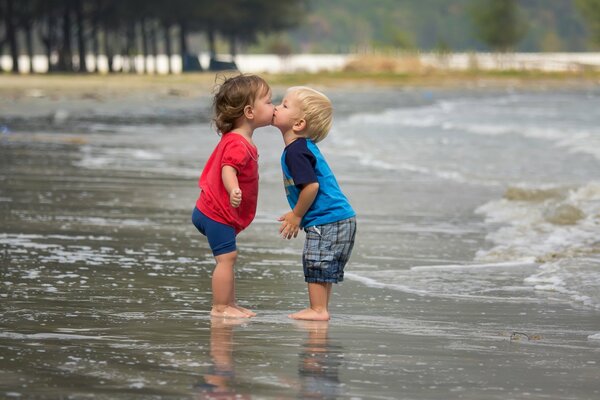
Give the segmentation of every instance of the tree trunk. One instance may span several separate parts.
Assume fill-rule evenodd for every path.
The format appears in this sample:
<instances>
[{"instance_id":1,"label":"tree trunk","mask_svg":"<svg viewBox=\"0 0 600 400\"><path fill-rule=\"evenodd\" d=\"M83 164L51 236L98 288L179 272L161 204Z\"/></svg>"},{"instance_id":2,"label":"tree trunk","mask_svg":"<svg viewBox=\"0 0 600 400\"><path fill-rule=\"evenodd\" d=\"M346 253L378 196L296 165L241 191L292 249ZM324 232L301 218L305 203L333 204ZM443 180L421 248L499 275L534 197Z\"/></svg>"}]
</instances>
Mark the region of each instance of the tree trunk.
<instances>
[{"instance_id":1,"label":"tree trunk","mask_svg":"<svg viewBox=\"0 0 600 400\"><path fill-rule=\"evenodd\" d=\"M135 65L135 45L136 41L135 22L129 21L126 28L126 37L125 52L129 65L129 73L133 73L136 72Z\"/></svg>"},{"instance_id":2,"label":"tree trunk","mask_svg":"<svg viewBox=\"0 0 600 400\"><path fill-rule=\"evenodd\" d=\"M113 60L111 48L109 42L109 37L108 26L104 25L102 30L103 38L104 52L107 59L108 69L108 73L112 73L113 71Z\"/></svg>"},{"instance_id":3,"label":"tree trunk","mask_svg":"<svg viewBox=\"0 0 600 400\"><path fill-rule=\"evenodd\" d=\"M71 36L71 2L67 0L64 3L63 17L62 24L62 45L60 49L59 56L59 70L67 72L71 72L73 70L72 61Z\"/></svg>"},{"instance_id":4,"label":"tree trunk","mask_svg":"<svg viewBox=\"0 0 600 400\"><path fill-rule=\"evenodd\" d=\"M180 49L180 53L183 61L188 54L187 33L188 35L187 25L183 20L179 25L179 35Z\"/></svg>"},{"instance_id":5,"label":"tree trunk","mask_svg":"<svg viewBox=\"0 0 600 400\"><path fill-rule=\"evenodd\" d=\"M165 51L167 56L167 58L168 74L172 74L171 59L172 50L171 35L171 31L169 26L164 26Z\"/></svg>"},{"instance_id":6,"label":"tree trunk","mask_svg":"<svg viewBox=\"0 0 600 400\"><path fill-rule=\"evenodd\" d=\"M14 15L13 0L7 0L6 5L5 17L6 35L6 40L8 41L12 60L12 73L19 74L18 58L19 54L16 34L17 34L15 25L14 24Z\"/></svg>"},{"instance_id":7,"label":"tree trunk","mask_svg":"<svg viewBox=\"0 0 600 400\"><path fill-rule=\"evenodd\" d=\"M180 56L182 64L182 73L187 71L189 69L188 62L188 57L187 34L187 28L185 22L181 21L179 24L179 44Z\"/></svg>"},{"instance_id":8,"label":"tree trunk","mask_svg":"<svg viewBox=\"0 0 600 400\"><path fill-rule=\"evenodd\" d=\"M77 23L77 36L79 56L79 73L87 73L86 50L86 45L84 35L84 20L82 6L82 0L75 0L75 11Z\"/></svg>"},{"instance_id":9,"label":"tree trunk","mask_svg":"<svg viewBox=\"0 0 600 400\"><path fill-rule=\"evenodd\" d=\"M29 70L30 74L34 73L34 64L33 60L34 56L33 45L33 27L31 23L29 23L25 28L26 43L27 51L29 59Z\"/></svg>"},{"instance_id":10,"label":"tree trunk","mask_svg":"<svg viewBox=\"0 0 600 400\"><path fill-rule=\"evenodd\" d=\"M39 33L40 38L44 45L45 49L46 56L48 61L48 72L53 72L55 68L52 62L52 51L54 50L56 34L55 30L56 28L56 22L54 16L50 11L46 9L47 14L44 20L47 31L45 36L41 27L40 26Z\"/></svg>"},{"instance_id":11,"label":"tree trunk","mask_svg":"<svg viewBox=\"0 0 600 400\"><path fill-rule=\"evenodd\" d=\"M95 62L93 72L98 73L99 72L98 63L100 53L100 49L98 35L99 35L98 22L98 17L94 16L92 20L92 51L94 55Z\"/></svg>"},{"instance_id":12,"label":"tree trunk","mask_svg":"<svg viewBox=\"0 0 600 400\"><path fill-rule=\"evenodd\" d=\"M146 19L142 17L140 28L141 30L142 47L143 53L143 65L144 71L142 72L148 73L148 39L147 31L146 26Z\"/></svg>"},{"instance_id":13,"label":"tree trunk","mask_svg":"<svg viewBox=\"0 0 600 400\"><path fill-rule=\"evenodd\" d=\"M153 20L152 22L150 32L150 43L152 54L154 61L154 73L157 73L158 69L157 54L158 56L158 44L157 39L156 24Z\"/></svg>"},{"instance_id":14,"label":"tree trunk","mask_svg":"<svg viewBox=\"0 0 600 400\"><path fill-rule=\"evenodd\" d=\"M209 47L209 51L210 59L212 60L216 58L216 49L215 36L214 29L210 26L207 32L207 36Z\"/></svg>"},{"instance_id":15,"label":"tree trunk","mask_svg":"<svg viewBox=\"0 0 600 400\"><path fill-rule=\"evenodd\" d=\"M237 54L236 37L233 35L231 35L229 39L230 50L230 54L232 58L234 61Z\"/></svg>"}]
</instances>

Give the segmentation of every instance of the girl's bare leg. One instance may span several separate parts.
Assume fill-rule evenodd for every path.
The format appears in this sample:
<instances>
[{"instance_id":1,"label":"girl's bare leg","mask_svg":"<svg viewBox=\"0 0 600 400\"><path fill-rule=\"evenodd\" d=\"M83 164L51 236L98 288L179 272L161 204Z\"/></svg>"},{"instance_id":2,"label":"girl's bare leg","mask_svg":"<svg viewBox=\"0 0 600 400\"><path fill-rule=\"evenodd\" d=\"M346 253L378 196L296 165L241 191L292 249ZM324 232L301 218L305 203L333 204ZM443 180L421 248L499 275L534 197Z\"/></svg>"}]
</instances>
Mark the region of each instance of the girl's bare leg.
<instances>
[{"instance_id":1,"label":"girl's bare leg","mask_svg":"<svg viewBox=\"0 0 600 400\"><path fill-rule=\"evenodd\" d=\"M251 315L247 314L235 307L235 298L234 265L237 258L237 251L224 254L215 257L217 263L212 275L212 285L213 303L211 313L212 316L219 317L242 318L247 318Z\"/></svg>"},{"instance_id":2,"label":"girl's bare leg","mask_svg":"<svg viewBox=\"0 0 600 400\"><path fill-rule=\"evenodd\" d=\"M332 283L308 283L308 290L310 307L288 316L289 318L301 320L310 320L325 321L331 319L328 310L328 302L331 291Z\"/></svg>"},{"instance_id":3,"label":"girl's bare leg","mask_svg":"<svg viewBox=\"0 0 600 400\"><path fill-rule=\"evenodd\" d=\"M253 317L257 315L256 313L248 309L237 304L236 299L235 292L236 294L235 287L235 280L234 278L233 289L231 295L232 301L230 304L230 306L234 307L245 314L250 317Z\"/></svg>"}]
</instances>

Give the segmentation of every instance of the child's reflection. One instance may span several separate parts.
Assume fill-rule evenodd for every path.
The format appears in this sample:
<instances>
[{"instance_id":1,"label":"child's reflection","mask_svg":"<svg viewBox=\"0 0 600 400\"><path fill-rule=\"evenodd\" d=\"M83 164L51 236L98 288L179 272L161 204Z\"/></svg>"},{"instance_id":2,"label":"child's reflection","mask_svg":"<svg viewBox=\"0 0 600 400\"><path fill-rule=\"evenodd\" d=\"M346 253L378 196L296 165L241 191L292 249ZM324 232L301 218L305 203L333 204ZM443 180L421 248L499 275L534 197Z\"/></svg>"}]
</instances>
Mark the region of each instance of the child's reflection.
<instances>
[{"instance_id":1,"label":"child's reflection","mask_svg":"<svg viewBox=\"0 0 600 400\"><path fill-rule=\"evenodd\" d=\"M307 340L303 345L300 354L299 373L301 385L301 398L322 399L336 398L341 395L341 384L339 378L339 368L343 359L342 346L332 345L329 341L328 335L329 321L303 321L297 320L297 325L308 332Z\"/></svg>"},{"instance_id":2,"label":"child's reflection","mask_svg":"<svg viewBox=\"0 0 600 400\"><path fill-rule=\"evenodd\" d=\"M210 355L212 364L207 374L203 376L203 381L195 386L200 391L195 398L202 399L217 399L228 400L250 398L247 396L238 394L232 386L234 377L233 348L233 327L244 323L245 321L238 319L228 319L214 316L211 320L210 343Z\"/></svg>"}]
</instances>

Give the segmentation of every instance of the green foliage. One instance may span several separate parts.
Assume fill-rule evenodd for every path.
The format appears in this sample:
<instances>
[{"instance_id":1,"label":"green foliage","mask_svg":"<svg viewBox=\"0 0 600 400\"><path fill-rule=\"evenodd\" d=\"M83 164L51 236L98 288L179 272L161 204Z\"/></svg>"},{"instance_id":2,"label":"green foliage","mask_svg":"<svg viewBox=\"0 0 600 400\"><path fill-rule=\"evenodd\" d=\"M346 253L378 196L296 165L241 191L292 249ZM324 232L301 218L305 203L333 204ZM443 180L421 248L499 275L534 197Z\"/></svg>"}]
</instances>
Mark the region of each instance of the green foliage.
<instances>
[{"instance_id":1,"label":"green foliage","mask_svg":"<svg viewBox=\"0 0 600 400\"><path fill-rule=\"evenodd\" d=\"M308 14L298 29L289 33L295 47L304 51L329 52L340 52L395 47L405 47L426 50L459 51L486 50L490 49L472 26L472 3L488 4L489 0L332 0L312 0ZM582 18L575 6L574 0L518 0L520 24L516 26L522 29L522 20L527 20L528 28L519 38L514 48L520 51L581 51L586 49L586 33Z\"/></svg>"},{"instance_id":2,"label":"green foliage","mask_svg":"<svg viewBox=\"0 0 600 400\"><path fill-rule=\"evenodd\" d=\"M474 0L471 10L471 14L478 37L485 43L494 50L507 51L514 48L519 41L523 38L527 30L523 15L516 0Z\"/></svg>"},{"instance_id":3,"label":"green foliage","mask_svg":"<svg viewBox=\"0 0 600 400\"><path fill-rule=\"evenodd\" d=\"M587 24L588 28L590 32L590 39L593 44L600 46L600 0L576 0L576 4L578 8L583 16Z\"/></svg>"}]
</instances>

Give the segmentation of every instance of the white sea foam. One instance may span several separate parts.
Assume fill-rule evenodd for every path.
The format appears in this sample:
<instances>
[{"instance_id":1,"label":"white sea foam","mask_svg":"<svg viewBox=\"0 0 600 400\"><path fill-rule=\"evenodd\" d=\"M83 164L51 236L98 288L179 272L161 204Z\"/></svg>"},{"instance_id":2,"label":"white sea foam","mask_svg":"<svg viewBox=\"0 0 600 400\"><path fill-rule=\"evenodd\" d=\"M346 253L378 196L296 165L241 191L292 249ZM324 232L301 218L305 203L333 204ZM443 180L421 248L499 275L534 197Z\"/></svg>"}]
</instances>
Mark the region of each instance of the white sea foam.
<instances>
[{"instance_id":1,"label":"white sea foam","mask_svg":"<svg viewBox=\"0 0 600 400\"><path fill-rule=\"evenodd\" d=\"M600 222L598 218L600 214L600 183L593 182L583 186L574 188L554 188L554 190L525 189L514 198L497 200L480 207L477 211L485 216L490 226L499 226L488 235L487 239L495 244L491 249L478 251L476 260L482 262L508 262L532 257L541 264L537 271L525 279L524 283L532 286L537 290L560 294L578 303L591 307L600 308L600 243Z\"/></svg>"},{"instance_id":2,"label":"white sea foam","mask_svg":"<svg viewBox=\"0 0 600 400\"><path fill-rule=\"evenodd\" d=\"M477 259L481 261L508 261L520 257L535 257L543 261L550 258L594 252L600 234L600 224L596 216L600 214L600 183L590 183L584 186L573 189L559 189L564 193L564 197L550 198L540 201L534 199L529 201L503 199L490 202L479 208L477 212L484 215L489 224L502 224L500 228L488 235L488 239L497 245L491 249L479 252Z\"/></svg>"},{"instance_id":3,"label":"white sea foam","mask_svg":"<svg viewBox=\"0 0 600 400\"><path fill-rule=\"evenodd\" d=\"M8 331L6 332L0 332L0 338L14 339L19 340L116 340L133 341L133 340L115 336L82 335L65 333L55 333L51 332L47 333L38 333L26 334Z\"/></svg>"},{"instance_id":4,"label":"white sea foam","mask_svg":"<svg viewBox=\"0 0 600 400\"><path fill-rule=\"evenodd\" d=\"M512 270L521 271L532 268L532 264L510 263L505 263L498 265L489 264L484 266L463 265L431 266L415 267L405 270L383 270L379 267L370 267L366 265L353 265L352 272L345 273L346 277L370 287L387 289L423 297L449 298L490 302L532 302L537 303L541 300L536 298L531 288L524 286L515 286L512 277Z\"/></svg>"},{"instance_id":5,"label":"white sea foam","mask_svg":"<svg viewBox=\"0 0 600 400\"><path fill-rule=\"evenodd\" d=\"M5 244L11 244L11 240L14 240L13 244L18 244L20 240L27 241L35 239L49 239L70 240L79 241L83 240L98 241L109 241L114 239L108 236L79 235L70 236L68 235L56 235L54 234L50 235L28 234L10 234L2 233L0 236L0 243Z\"/></svg>"},{"instance_id":6,"label":"white sea foam","mask_svg":"<svg viewBox=\"0 0 600 400\"><path fill-rule=\"evenodd\" d=\"M151 221L147 219L139 220L141 219L115 218L93 217L69 216L56 216L54 220L61 221L71 221L87 225L104 226L129 226L138 227L150 225Z\"/></svg>"},{"instance_id":7,"label":"white sea foam","mask_svg":"<svg viewBox=\"0 0 600 400\"><path fill-rule=\"evenodd\" d=\"M437 271L448 270L471 269L481 269L486 268L490 269L503 268L517 267L535 265L535 258L528 258L528 259L511 262L494 263L480 264L453 264L443 265L421 266L415 266L410 268L411 270L416 271Z\"/></svg>"}]
</instances>

